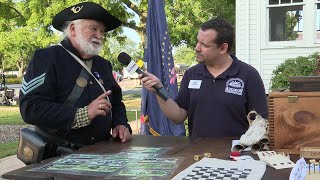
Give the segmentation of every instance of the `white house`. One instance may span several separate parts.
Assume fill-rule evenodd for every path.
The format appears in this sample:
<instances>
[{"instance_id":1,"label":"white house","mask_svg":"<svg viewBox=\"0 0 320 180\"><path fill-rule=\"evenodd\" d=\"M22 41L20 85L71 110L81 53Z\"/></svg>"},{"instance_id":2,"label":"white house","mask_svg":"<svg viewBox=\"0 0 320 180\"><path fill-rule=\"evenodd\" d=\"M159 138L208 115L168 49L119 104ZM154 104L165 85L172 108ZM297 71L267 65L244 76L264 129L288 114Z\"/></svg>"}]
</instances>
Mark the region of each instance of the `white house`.
<instances>
[{"instance_id":1,"label":"white house","mask_svg":"<svg viewBox=\"0 0 320 180\"><path fill-rule=\"evenodd\" d=\"M239 59L251 65L257 69L263 80L267 94L269 91L270 83L273 70L286 59L290 58L294 58L298 56L307 56L316 52L320 52L320 0L236 0L236 54Z\"/></svg>"}]
</instances>

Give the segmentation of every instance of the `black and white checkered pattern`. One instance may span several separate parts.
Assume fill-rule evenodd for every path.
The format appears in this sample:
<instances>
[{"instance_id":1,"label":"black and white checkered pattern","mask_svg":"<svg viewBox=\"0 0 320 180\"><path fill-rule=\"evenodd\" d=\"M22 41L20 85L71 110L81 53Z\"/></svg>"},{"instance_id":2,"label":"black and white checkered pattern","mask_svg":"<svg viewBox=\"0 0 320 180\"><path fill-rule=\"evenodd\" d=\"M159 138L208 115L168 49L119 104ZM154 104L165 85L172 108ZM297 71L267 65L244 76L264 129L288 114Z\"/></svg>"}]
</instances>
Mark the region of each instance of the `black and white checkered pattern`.
<instances>
[{"instance_id":1,"label":"black and white checkered pattern","mask_svg":"<svg viewBox=\"0 0 320 180\"><path fill-rule=\"evenodd\" d=\"M76 129L89 125L91 122L88 116L88 107L86 106L83 108L78 108L76 114L74 125L71 127L74 129Z\"/></svg>"},{"instance_id":2,"label":"black and white checkered pattern","mask_svg":"<svg viewBox=\"0 0 320 180\"><path fill-rule=\"evenodd\" d=\"M206 179L216 180L220 179L221 180L245 180L250 173L251 171L251 169L242 169L234 168L228 169L222 168L204 167L196 166L192 171L192 172L187 175L187 176L182 179L185 180L190 180L188 179L197 180L208 180Z\"/></svg>"}]
</instances>

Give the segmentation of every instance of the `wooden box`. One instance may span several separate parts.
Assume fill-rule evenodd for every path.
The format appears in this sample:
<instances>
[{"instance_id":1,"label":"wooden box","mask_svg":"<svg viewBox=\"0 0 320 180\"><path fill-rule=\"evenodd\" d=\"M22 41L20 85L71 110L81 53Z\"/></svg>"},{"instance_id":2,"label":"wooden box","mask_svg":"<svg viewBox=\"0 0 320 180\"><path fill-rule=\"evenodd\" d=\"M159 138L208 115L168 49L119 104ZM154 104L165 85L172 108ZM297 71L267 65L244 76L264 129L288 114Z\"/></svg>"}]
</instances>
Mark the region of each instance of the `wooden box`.
<instances>
[{"instance_id":1,"label":"wooden box","mask_svg":"<svg viewBox=\"0 0 320 180\"><path fill-rule=\"evenodd\" d=\"M292 154L299 154L300 147L320 147L320 92L292 92L288 91L286 92L273 92L269 94L269 119L270 127L269 132L270 144L270 148L277 151L283 151Z\"/></svg>"},{"instance_id":2,"label":"wooden box","mask_svg":"<svg viewBox=\"0 0 320 180\"><path fill-rule=\"evenodd\" d=\"M290 89L291 92L309 92L320 91L320 76L298 76L294 77L290 77L289 79Z\"/></svg>"}]
</instances>

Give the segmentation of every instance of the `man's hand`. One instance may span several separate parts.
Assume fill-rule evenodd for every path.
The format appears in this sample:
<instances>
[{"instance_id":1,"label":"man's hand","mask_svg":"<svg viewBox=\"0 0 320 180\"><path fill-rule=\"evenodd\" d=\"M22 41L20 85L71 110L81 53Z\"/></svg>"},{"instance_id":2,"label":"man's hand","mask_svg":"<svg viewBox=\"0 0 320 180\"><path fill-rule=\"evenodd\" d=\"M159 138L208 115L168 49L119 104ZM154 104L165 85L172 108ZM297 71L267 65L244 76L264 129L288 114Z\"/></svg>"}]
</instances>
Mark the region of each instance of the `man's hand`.
<instances>
[{"instance_id":1,"label":"man's hand","mask_svg":"<svg viewBox=\"0 0 320 180\"><path fill-rule=\"evenodd\" d=\"M97 116L101 115L102 116L106 116L106 114L110 111L112 107L110 102L106 99L107 96L111 94L111 90L108 91L102 94L97 98L91 102L88 106L88 116L91 121Z\"/></svg>"},{"instance_id":2,"label":"man's hand","mask_svg":"<svg viewBox=\"0 0 320 180\"><path fill-rule=\"evenodd\" d=\"M122 142L126 142L131 140L132 138L132 136L127 127L123 125L120 125L116 126L116 127L112 129L112 134L113 138L117 138L118 137L121 141Z\"/></svg>"},{"instance_id":3,"label":"man's hand","mask_svg":"<svg viewBox=\"0 0 320 180\"><path fill-rule=\"evenodd\" d=\"M159 79L154 75L150 73L146 72L144 73L148 76L142 78L142 74L138 74L140 75L138 76L142 83L145 88L149 91L153 92L157 91L152 87L156 85L159 87L164 87L163 86Z\"/></svg>"}]
</instances>

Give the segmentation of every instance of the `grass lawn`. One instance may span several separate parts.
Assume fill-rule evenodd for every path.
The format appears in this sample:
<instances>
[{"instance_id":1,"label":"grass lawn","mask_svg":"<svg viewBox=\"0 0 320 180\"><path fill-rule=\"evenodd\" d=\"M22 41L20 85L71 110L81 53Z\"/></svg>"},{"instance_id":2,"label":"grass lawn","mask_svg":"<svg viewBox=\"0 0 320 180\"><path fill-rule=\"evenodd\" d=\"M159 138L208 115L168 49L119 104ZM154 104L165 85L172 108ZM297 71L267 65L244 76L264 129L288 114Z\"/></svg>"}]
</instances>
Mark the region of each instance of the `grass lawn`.
<instances>
[{"instance_id":1,"label":"grass lawn","mask_svg":"<svg viewBox=\"0 0 320 180\"><path fill-rule=\"evenodd\" d=\"M19 107L17 106L0 106L0 125L22 125L26 124L22 119L22 118L19 111ZM137 94L129 94L131 95L126 95L123 97L123 101L127 109L128 109L127 114L129 121L135 121L136 119L136 111L130 111L130 109L139 109L138 112L138 117L140 117L140 111L141 95Z\"/></svg>"},{"instance_id":2,"label":"grass lawn","mask_svg":"<svg viewBox=\"0 0 320 180\"><path fill-rule=\"evenodd\" d=\"M19 107L17 106L0 106L0 125L21 125L26 124L22 119L22 118L19 111Z\"/></svg>"},{"instance_id":3,"label":"grass lawn","mask_svg":"<svg viewBox=\"0 0 320 180\"><path fill-rule=\"evenodd\" d=\"M1 143L0 144L0 158L3 158L8 156L13 155L17 153L18 143L18 141L11 141L13 142Z\"/></svg>"},{"instance_id":4,"label":"grass lawn","mask_svg":"<svg viewBox=\"0 0 320 180\"><path fill-rule=\"evenodd\" d=\"M130 121L135 121L136 119L136 114L137 116L138 120L140 116L141 100L141 95L139 94L128 94L123 96L123 101L126 107L127 112L127 116L130 123Z\"/></svg>"},{"instance_id":5,"label":"grass lawn","mask_svg":"<svg viewBox=\"0 0 320 180\"><path fill-rule=\"evenodd\" d=\"M23 125L25 124L21 117L18 106L0 106L0 125ZM129 94L131 95L126 95L123 97L123 101L126 106L127 110L128 108L127 115L129 121L135 121L136 119L136 111L130 111L130 109L138 109L137 116L140 117L140 109L141 95L137 94ZM18 141L11 141L13 142L1 143L0 144L0 158L1 158L16 154L18 145Z\"/></svg>"}]
</instances>

